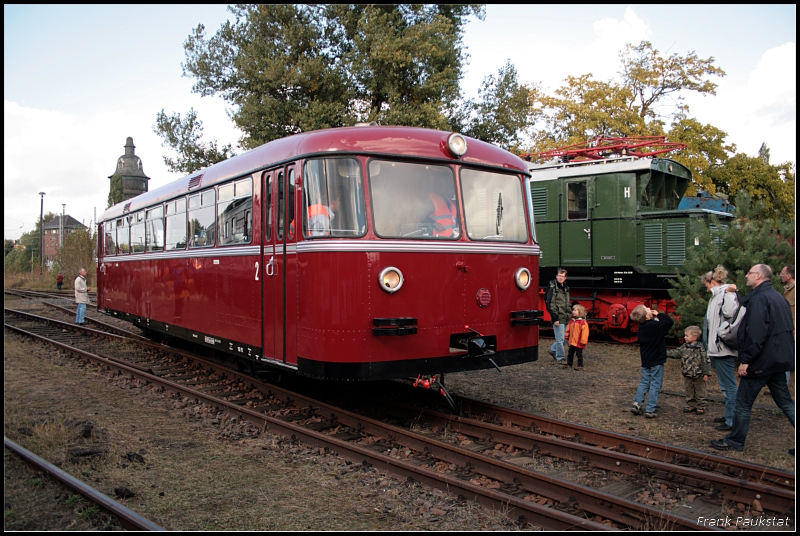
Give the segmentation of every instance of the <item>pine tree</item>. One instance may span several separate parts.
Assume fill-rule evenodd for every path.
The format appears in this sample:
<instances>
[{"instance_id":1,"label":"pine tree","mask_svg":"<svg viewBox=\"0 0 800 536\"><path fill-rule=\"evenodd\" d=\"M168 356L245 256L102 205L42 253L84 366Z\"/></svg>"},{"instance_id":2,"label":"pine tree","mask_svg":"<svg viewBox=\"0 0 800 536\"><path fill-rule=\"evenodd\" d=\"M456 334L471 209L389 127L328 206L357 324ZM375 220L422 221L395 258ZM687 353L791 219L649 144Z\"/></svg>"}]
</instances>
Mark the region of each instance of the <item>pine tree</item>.
<instances>
[{"instance_id":1,"label":"pine tree","mask_svg":"<svg viewBox=\"0 0 800 536\"><path fill-rule=\"evenodd\" d=\"M746 286L745 274L756 264L768 264L773 270L774 276L772 282L773 287L782 292L779 273L783 266L794 263L795 256L794 241L795 232L793 222L782 220L773 220L767 217L768 210L762 201L754 201L745 190L736 196L736 218L729 223L723 223L713 216L701 225L700 245L688 250L682 272L674 283L669 293L677 305L676 312L679 317L673 332L679 334L689 325L702 326L710 296L701 280L702 276L721 263L729 272L728 282L737 284L740 296L746 295L751 289Z\"/></svg>"}]
</instances>

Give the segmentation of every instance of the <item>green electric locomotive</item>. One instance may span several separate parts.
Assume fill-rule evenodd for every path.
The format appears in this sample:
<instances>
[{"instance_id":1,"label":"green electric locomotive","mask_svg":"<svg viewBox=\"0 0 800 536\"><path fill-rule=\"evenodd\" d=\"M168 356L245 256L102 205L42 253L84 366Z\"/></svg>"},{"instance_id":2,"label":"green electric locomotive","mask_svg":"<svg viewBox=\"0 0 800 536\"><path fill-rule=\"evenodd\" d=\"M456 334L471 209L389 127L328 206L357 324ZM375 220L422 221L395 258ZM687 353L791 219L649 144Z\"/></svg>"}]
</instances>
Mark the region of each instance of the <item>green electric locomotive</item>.
<instances>
[{"instance_id":1,"label":"green electric locomotive","mask_svg":"<svg viewBox=\"0 0 800 536\"><path fill-rule=\"evenodd\" d=\"M679 209L679 204L692 179L690 170L678 162L662 158L634 156L628 156L542 164L528 163L531 174L529 186L535 217L537 238L541 247L540 268L540 292L543 296L548 283L555 278L557 267L567 268L571 298L587 308L589 325L596 332L601 332L620 342L635 342L638 325L629 321L630 312L640 303L667 313L674 311L675 304L668 295L671 280L676 278L690 248L699 247L699 222L714 214L723 222L732 219L731 213L702 209Z\"/></svg>"}]
</instances>

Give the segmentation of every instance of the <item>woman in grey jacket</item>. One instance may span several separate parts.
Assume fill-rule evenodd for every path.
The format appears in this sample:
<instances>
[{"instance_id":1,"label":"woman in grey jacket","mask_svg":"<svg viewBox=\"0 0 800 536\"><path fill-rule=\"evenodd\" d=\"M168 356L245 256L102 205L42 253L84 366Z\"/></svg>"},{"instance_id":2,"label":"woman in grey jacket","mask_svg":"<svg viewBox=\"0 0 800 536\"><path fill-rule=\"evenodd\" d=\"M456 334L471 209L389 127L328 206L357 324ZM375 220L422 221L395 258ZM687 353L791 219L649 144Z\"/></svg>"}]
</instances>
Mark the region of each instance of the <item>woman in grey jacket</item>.
<instances>
[{"instance_id":1,"label":"woman in grey jacket","mask_svg":"<svg viewBox=\"0 0 800 536\"><path fill-rule=\"evenodd\" d=\"M717 331L722 321L732 319L739 306L735 285L726 284L728 272L722 265L718 265L714 270L707 273L702 277L703 284L712 295L709 302L703 326L703 341L712 365L717 375L720 388L725 398L725 408L724 417L718 417L713 420L721 424L716 429L726 431L732 429L733 418L737 393L737 387L735 369L735 358L738 354L736 349L727 346L717 339Z\"/></svg>"}]
</instances>

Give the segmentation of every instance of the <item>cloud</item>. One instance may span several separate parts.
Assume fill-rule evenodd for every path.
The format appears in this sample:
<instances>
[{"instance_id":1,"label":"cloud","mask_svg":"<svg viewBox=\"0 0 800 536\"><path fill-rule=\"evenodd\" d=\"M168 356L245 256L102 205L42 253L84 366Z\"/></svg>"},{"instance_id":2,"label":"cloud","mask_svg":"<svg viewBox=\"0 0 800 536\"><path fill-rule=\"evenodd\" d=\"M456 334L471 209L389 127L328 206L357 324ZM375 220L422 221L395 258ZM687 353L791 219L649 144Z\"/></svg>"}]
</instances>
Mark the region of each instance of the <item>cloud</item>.
<instances>
[{"instance_id":1,"label":"cloud","mask_svg":"<svg viewBox=\"0 0 800 536\"><path fill-rule=\"evenodd\" d=\"M620 64L619 53L625 50L627 44L637 44L650 38L652 34L652 30L647 22L638 17L633 8L627 7L621 20L610 17L606 17L593 23L594 39L585 46L582 63L586 66L582 72L591 72L596 79L605 81L615 77L619 70Z\"/></svg>"},{"instance_id":2,"label":"cloud","mask_svg":"<svg viewBox=\"0 0 800 536\"><path fill-rule=\"evenodd\" d=\"M136 146L135 152L142 160L144 172L151 178L149 188L153 189L180 177L166 170L162 157L168 151L161 146L161 140L152 130L158 108L151 103L132 103L126 107L106 110L85 116L27 107L5 100L4 105L4 213L4 238L18 238L22 233L32 230L39 216L40 200L39 191L45 191L44 212L61 213L62 203L66 203L66 212L87 225L93 220L95 208L99 219L106 207L109 188L109 176L114 172L117 158L124 153L125 138L132 137ZM167 99L166 112L178 111L183 115L193 105L204 123L203 141L216 140L220 143L236 143L239 133L225 114L223 103L207 99L199 103L199 97L185 99L176 105L186 109L170 109L174 101ZM25 227L19 231L19 222L25 222Z\"/></svg>"},{"instance_id":3,"label":"cloud","mask_svg":"<svg viewBox=\"0 0 800 536\"><path fill-rule=\"evenodd\" d=\"M770 148L771 163L776 164L788 161L796 162L796 44L791 42L766 50L758 63L750 72L734 73L719 81L716 97L703 97L696 95L687 95L686 100L692 112L700 121L711 124L728 133L727 141L737 144L737 152L755 156L763 142Z\"/></svg>"},{"instance_id":4,"label":"cloud","mask_svg":"<svg viewBox=\"0 0 800 536\"><path fill-rule=\"evenodd\" d=\"M764 53L760 62L750 74L747 86L747 92L754 97L753 102L757 108L749 113L749 120L762 120L774 127L779 127L796 121L796 43L787 43L779 47L768 50Z\"/></svg>"}]
</instances>

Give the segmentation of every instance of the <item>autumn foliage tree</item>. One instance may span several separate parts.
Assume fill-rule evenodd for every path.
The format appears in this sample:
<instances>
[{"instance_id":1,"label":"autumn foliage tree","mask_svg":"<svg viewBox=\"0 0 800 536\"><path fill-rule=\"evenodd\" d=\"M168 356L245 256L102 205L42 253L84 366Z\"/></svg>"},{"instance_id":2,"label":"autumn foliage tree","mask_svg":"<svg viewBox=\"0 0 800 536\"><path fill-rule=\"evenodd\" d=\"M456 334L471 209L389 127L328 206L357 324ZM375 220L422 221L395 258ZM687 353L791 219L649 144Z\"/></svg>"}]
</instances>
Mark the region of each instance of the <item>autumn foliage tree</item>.
<instances>
[{"instance_id":1,"label":"autumn foliage tree","mask_svg":"<svg viewBox=\"0 0 800 536\"><path fill-rule=\"evenodd\" d=\"M95 280L96 270L95 256L96 250L96 236L85 229L80 229L66 235L63 244L54 260L53 273L63 273L66 282L70 282L77 277L81 268L85 268L87 272L87 283Z\"/></svg>"}]
</instances>

